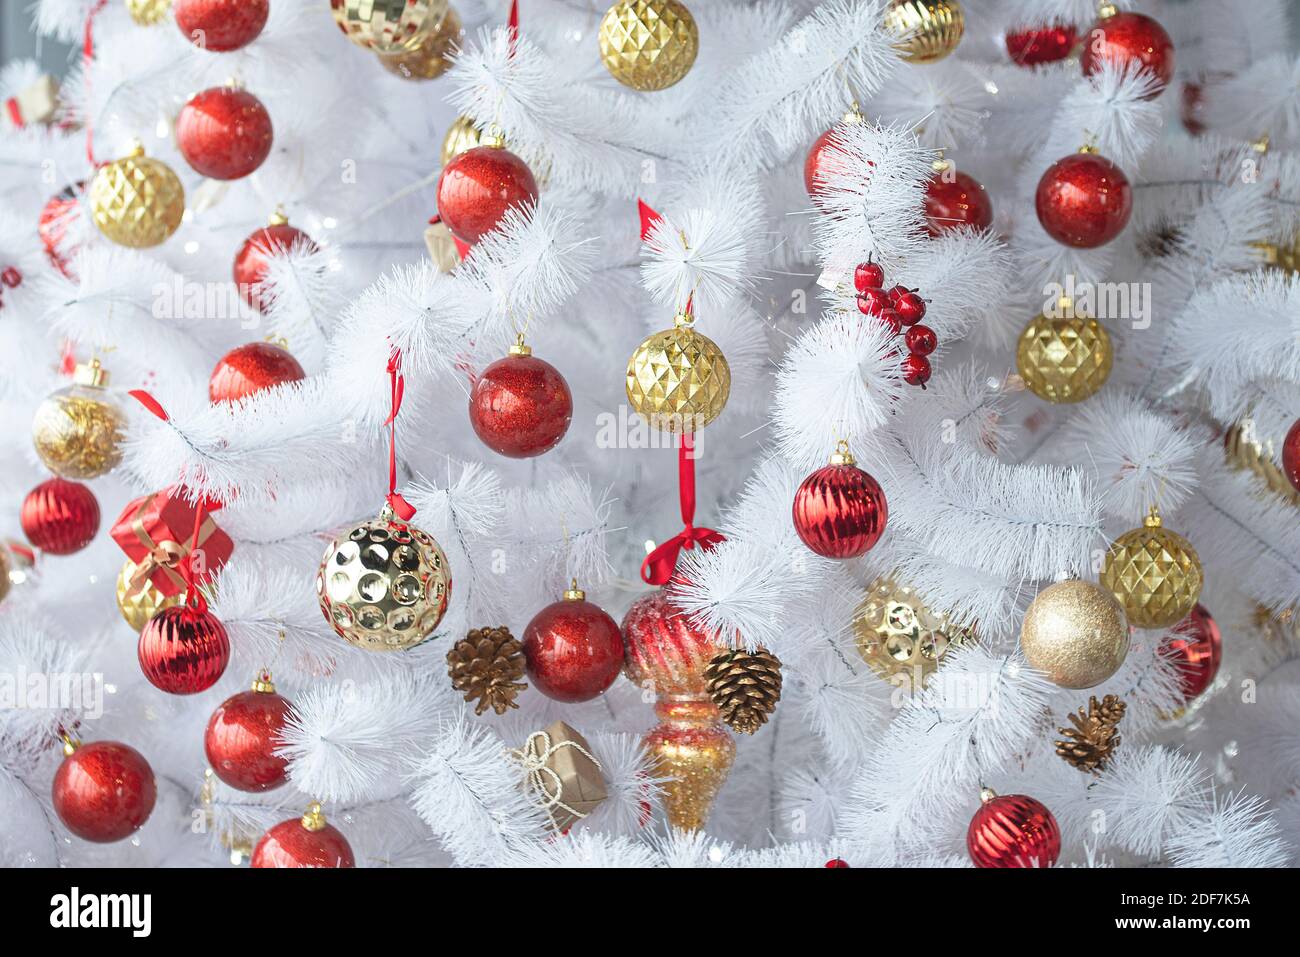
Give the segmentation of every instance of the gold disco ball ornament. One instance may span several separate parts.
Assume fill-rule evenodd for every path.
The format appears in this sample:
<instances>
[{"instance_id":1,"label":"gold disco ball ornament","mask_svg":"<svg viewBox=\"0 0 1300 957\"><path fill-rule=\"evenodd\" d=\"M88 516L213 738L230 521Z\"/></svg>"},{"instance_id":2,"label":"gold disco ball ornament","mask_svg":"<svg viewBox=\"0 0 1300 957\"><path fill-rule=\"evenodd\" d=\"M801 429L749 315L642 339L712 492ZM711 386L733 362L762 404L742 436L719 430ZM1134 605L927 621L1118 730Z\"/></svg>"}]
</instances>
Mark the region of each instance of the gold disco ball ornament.
<instances>
[{"instance_id":1,"label":"gold disco ball ornament","mask_svg":"<svg viewBox=\"0 0 1300 957\"><path fill-rule=\"evenodd\" d=\"M663 90L674 85L686 76L695 61L699 47L698 28L689 10L676 0L624 0L613 5L606 12L600 24L599 42L602 61L614 78L627 87L644 92Z\"/></svg>"},{"instance_id":2,"label":"gold disco ball ornament","mask_svg":"<svg viewBox=\"0 0 1300 957\"><path fill-rule=\"evenodd\" d=\"M452 57L460 50L463 37L463 26L460 18L454 8L449 8L434 30L429 31L416 49L393 54L380 54L378 58L382 66L390 72L409 80L431 80L442 76L452 66Z\"/></svg>"},{"instance_id":3,"label":"gold disco ball ornament","mask_svg":"<svg viewBox=\"0 0 1300 957\"><path fill-rule=\"evenodd\" d=\"M947 617L930 611L913 589L888 576L881 576L871 584L853 619L856 644L860 655L880 678L910 691L920 690L931 673L935 672L949 648L975 642L976 638L973 627L953 625Z\"/></svg>"},{"instance_id":4,"label":"gold disco ball ornament","mask_svg":"<svg viewBox=\"0 0 1300 957\"><path fill-rule=\"evenodd\" d=\"M692 316L684 313L678 315L673 328L652 334L641 343L630 358L627 368L626 394L633 409L651 424L664 431L688 433L704 428L721 414L728 400L731 382L729 365L719 347L710 339L694 330Z\"/></svg>"},{"instance_id":5,"label":"gold disco ball ornament","mask_svg":"<svg viewBox=\"0 0 1300 957\"><path fill-rule=\"evenodd\" d=\"M338 635L359 648L382 651L405 650L421 643L431 635L446 612L451 588L451 576L446 557L437 542L422 530L397 519L389 505L385 505L378 518L360 523L328 545L318 571L316 587L322 613Z\"/></svg>"},{"instance_id":6,"label":"gold disco ball ornament","mask_svg":"<svg viewBox=\"0 0 1300 957\"><path fill-rule=\"evenodd\" d=\"M141 26L150 26L158 23L168 17L171 9L171 0L126 0L126 7L131 18L134 23Z\"/></svg>"},{"instance_id":7,"label":"gold disco ball ornament","mask_svg":"<svg viewBox=\"0 0 1300 957\"><path fill-rule=\"evenodd\" d=\"M124 619L134 631L139 632L158 611L180 605L185 599L184 590L170 597L164 595L146 576L136 583L139 565L127 558L117 578L116 592L117 604Z\"/></svg>"},{"instance_id":8,"label":"gold disco ball ornament","mask_svg":"<svg viewBox=\"0 0 1300 957\"><path fill-rule=\"evenodd\" d=\"M1129 648L1129 629L1122 607L1106 589L1081 580L1066 580L1047 587L1037 595L1025 613L1020 636L1021 648L1029 666L1045 673L1051 681L1062 688L1083 689L1094 687L1111 677L1124 662Z\"/></svg>"},{"instance_id":9,"label":"gold disco ball ornament","mask_svg":"<svg viewBox=\"0 0 1300 957\"><path fill-rule=\"evenodd\" d=\"M116 467L122 459L121 443L125 424L124 415L107 390L108 374L96 359L76 367L73 384L49 395L38 407L33 420L32 433L35 450L46 467L62 478L81 480L99 477Z\"/></svg>"},{"instance_id":10,"label":"gold disco ball ornament","mask_svg":"<svg viewBox=\"0 0 1300 957\"><path fill-rule=\"evenodd\" d=\"M180 225L185 208L184 190L180 180L168 165L145 155L143 145L136 141L126 156L103 165L94 176L89 191L92 218L99 230L112 242L132 248L147 248L159 245L173 235Z\"/></svg>"},{"instance_id":11,"label":"gold disco ball ornament","mask_svg":"<svg viewBox=\"0 0 1300 957\"><path fill-rule=\"evenodd\" d=\"M1081 401L1096 393L1108 379L1113 365L1113 348L1109 335L1101 324L1093 318L1076 315L1069 300L1062 300L1060 317L1050 318L1040 314L1028 323L1020 336L1017 347L1017 370L1026 387L1038 397L1053 403L1072 403Z\"/></svg>"},{"instance_id":12,"label":"gold disco ball ornament","mask_svg":"<svg viewBox=\"0 0 1300 957\"><path fill-rule=\"evenodd\" d=\"M393 54L417 51L426 37L436 31L449 10L448 0L330 0L331 11L338 26L351 41L364 48L383 54Z\"/></svg>"},{"instance_id":13,"label":"gold disco ball ornament","mask_svg":"<svg viewBox=\"0 0 1300 957\"><path fill-rule=\"evenodd\" d=\"M1131 624L1140 628L1161 629L1173 626L1186 617L1198 601L1203 583L1203 569L1198 555L1189 540L1163 526L1157 509L1153 506L1142 527L1133 529L1118 537L1107 552L1100 577L1101 585L1111 592L1123 607Z\"/></svg>"},{"instance_id":14,"label":"gold disco ball ornament","mask_svg":"<svg viewBox=\"0 0 1300 957\"><path fill-rule=\"evenodd\" d=\"M480 129L471 118L462 115L457 117L449 127L443 139L440 154L441 163L444 167L458 155L479 146L491 146L506 147L506 140L494 124Z\"/></svg>"},{"instance_id":15,"label":"gold disco ball ornament","mask_svg":"<svg viewBox=\"0 0 1300 957\"><path fill-rule=\"evenodd\" d=\"M885 12L884 23L887 31L897 38L896 48L903 59L917 63L931 63L945 58L957 48L964 31L964 13L956 0L893 0Z\"/></svg>"}]
</instances>

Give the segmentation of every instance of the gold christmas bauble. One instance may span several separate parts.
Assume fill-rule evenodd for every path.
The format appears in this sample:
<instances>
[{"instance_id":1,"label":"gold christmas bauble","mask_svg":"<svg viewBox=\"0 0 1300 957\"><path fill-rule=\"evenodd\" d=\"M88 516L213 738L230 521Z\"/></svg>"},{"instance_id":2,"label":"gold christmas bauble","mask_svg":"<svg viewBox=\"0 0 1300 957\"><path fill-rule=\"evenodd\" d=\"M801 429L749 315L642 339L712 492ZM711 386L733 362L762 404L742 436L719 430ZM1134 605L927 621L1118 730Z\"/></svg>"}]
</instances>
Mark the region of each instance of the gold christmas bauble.
<instances>
[{"instance_id":1,"label":"gold christmas bauble","mask_svg":"<svg viewBox=\"0 0 1300 957\"><path fill-rule=\"evenodd\" d=\"M134 23L141 26L149 26L160 22L169 16L171 5L171 0L126 0L126 6L129 14Z\"/></svg>"},{"instance_id":2,"label":"gold christmas bauble","mask_svg":"<svg viewBox=\"0 0 1300 957\"><path fill-rule=\"evenodd\" d=\"M895 46L903 59L917 63L931 63L945 58L957 48L964 31L964 13L957 0L892 0L885 13L884 22L887 30L899 40Z\"/></svg>"},{"instance_id":3,"label":"gold christmas bauble","mask_svg":"<svg viewBox=\"0 0 1300 957\"><path fill-rule=\"evenodd\" d=\"M139 632L158 611L179 605L186 599L183 591L169 597L163 595L151 581L145 579L137 585L131 584L139 566L128 558L119 573L116 589L118 607L124 619L133 630Z\"/></svg>"},{"instance_id":4,"label":"gold christmas bauble","mask_svg":"<svg viewBox=\"0 0 1300 957\"><path fill-rule=\"evenodd\" d=\"M1017 370L1026 387L1038 397L1053 403L1071 403L1084 400L1099 390L1109 377L1113 361L1113 350L1109 335L1096 319L1074 315L1068 307L1063 316L1053 319L1040 314L1029 322L1021 334L1017 348Z\"/></svg>"},{"instance_id":5,"label":"gold christmas bauble","mask_svg":"<svg viewBox=\"0 0 1300 957\"><path fill-rule=\"evenodd\" d=\"M628 362L626 388L628 399L635 411L656 427L667 432L693 432L703 428L720 415L728 400L731 381L729 365L719 347L710 339L694 330L690 316L679 314L673 328L652 334L639 345Z\"/></svg>"},{"instance_id":6,"label":"gold christmas bauble","mask_svg":"<svg viewBox=\"0 0 1300 957\"><path fill-rule=\"evenodd\" d=\"M473 148L484 145L493 145L505 148L507 144L499 130L493 125L480 129L471 118L462 115L457 117L449 127L442 143L440 155L441 162L444 167L457 156Z\"/></svg>"},{"instance_id":7,"label":"gold christmas bauble","mask_svg":"<svg viewBox=\"0 0 1300 957\"><path fill-rule=\"evenodd\" d=\"M383 54L417 51L428 34L436 31L449 9L448 0L329 0L335 21L348 38L359 46Z\"/></svg>"},{"instance_id":8,"label":"gold christmas bauble","mask_svg":"<svg viewBox=\"0 0 1300 957\"><path fill-rule=\"evenodd\" d=\"M672 86L685 77L696 59L699 46L698 28L689 10L677 0L621 0L607 10L600 24L599 42L602 61L614 78L624 85L639 91L658 91Z\"/></svg>"},{"instance_id":9,"label":"gold christmas bauble","mask_svg":"<svg viewBox=\"0 0 1300 957\"><path fill-rule=\"evenodd\" d=\"M1129 645L1129 630L1123 610L1108 591L1091 583L1077 580L1066 580L1042 589L1025 612L1020 636L1021 648L1029 665L1045 673L1052 682L1063 688L1083 689L1095 686L1112 676L1125 660Z\"/></svg>"},{"instance_id":10,"label":"gold christmas bauble","mask_svg":"<svg viewBox=\"0 0 1300 957\"><path fill-rule=\"evenodd\" d=\"M416 646L431 636L446 611L451 589L451 576L446 557L437 542L424 531L397 519L387 504L377 519L361 522L327 547L315 583L322 612L337 634L355 646L370 650L404 650Z\"/></svg>"},{"instance_id":11,"label":"gold christmas bauble","mask_svg":"<svg viewBox=\"0 0 1300 957\"><path fill-rule=\"evenodd\" d=\"M428 32L416 49L393 54L380 54L378 58L382 66L388 71L406 79L417 80L434 79L444 74L452 65L452 56L460 50L463 33L462 21L454 8L449 8L435 29Z\"/></svg>"},{"instance_id":12,"label":"gold christmas bauble","mask_svg":"<svg viewBox=\"0 0 1300 957\"><path fill-rule=\"evenodd\" d=\"M96 173L89 190L92 217L99 230L112 242L132 248L145 248L158 245L170 237L180 225L185 209L184 189L179 179L170 167L160 161L145 156L143 146L136 142L126 156L103 165Z\"/></svg>"},{"instance_id":13,"label":"gold christmas bauble","mask_svg":"<svg viewBox=\"0 0 1300 957\"><path fill-rule=\"evenodd\" d=\"M122 451L120 446L125 423L124 415L106 390L108 375L96 359L90 363L78 365L74 377L74 384L52 393L38 407L33 420L33 442L38 456L51 471L64 478L82 480L98 477L110 471L121 461Z\"/></svg>"},{"instance_id":14,"label":"gold christmas bauble","mask_svg":"<svg viewBox=\"0 0 1300 957\"><path fill-rule=\"evenodd\" d=\"M1126 532L1115 540L1106 554L1099 582L1111 592L1123 607L1131 624L1139 628L1159 629L1173 626L1186 617L1198 601L1203 582L1203 569L1195 549L1183 536L1163 527L1157 509L1153 506L1142 527Z\"/></svg>"},{"instance_id":15,"label":"gold christmas bauble","mask_svg":"<svg viewBox=\"0 0 1300 957\"><path fill-rule=\"evenodd\" d=\"M950 647L963 645L976 641L973 627L952 625L947 617L930 611L912 588L900 584L890 576L882 576L872 582L853 619L857 649L865 661L880 678L908 690L918 690L935 670Z\"/></svg>"},{"instance_id":16,"label":"gold christmas bauble","mask_svg":"<svg viewBox=\"0 0 1300 957\"><path fill-rule=\"evenodd\" d=\"M1271 493L1300 508L1300 490L1293 486L1278 464L1281 443L1259 436L1252 417L1246 416L1228 429L1224 438L1225 461L1233 468L1253 473Z\"/></svg>"}]
</instances>

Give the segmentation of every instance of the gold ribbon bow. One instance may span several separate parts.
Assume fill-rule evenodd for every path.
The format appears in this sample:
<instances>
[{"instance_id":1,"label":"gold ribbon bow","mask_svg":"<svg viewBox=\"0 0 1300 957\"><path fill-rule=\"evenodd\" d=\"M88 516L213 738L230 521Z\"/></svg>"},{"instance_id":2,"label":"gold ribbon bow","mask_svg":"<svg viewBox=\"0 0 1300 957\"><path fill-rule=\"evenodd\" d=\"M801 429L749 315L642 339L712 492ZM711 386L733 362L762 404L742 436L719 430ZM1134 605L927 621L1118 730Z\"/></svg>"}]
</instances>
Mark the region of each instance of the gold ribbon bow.
<instances>
[{"instance_id":1,"label":"gold ribbon bow","mask_svg":"<svg viewBox=\"0 0 1300 957\"><path fill-rule=\"evenodd\" d=\"M157 570L163 568L174 571L186 554L186 549L177 542L170 540L164 540L158 543L146 542L146 546L149 550L136 566L129 580L132 592L141 592Z\"/></svg>"},{"instance_id":2,"label":"gold ribbon bow","mask_svg":"<svg viewBox=\"0 0 1300 957\"><path fill-rule=\"evenodd\" d=\"M553 830L559 830L554 811L557 808L570 814L577 820L584 819L589 814L576 810L563 801L563 781L558 773L547 765L553 755L563 747L573 748L593 762L597 768L603 770L601 764L586 748L571 739L552 744L550 735L544 730L531 733L521 748L510 752L521 764L526 774L527 784L539 797L539 804L546 813Z\"/></svg>"}]
</instances>

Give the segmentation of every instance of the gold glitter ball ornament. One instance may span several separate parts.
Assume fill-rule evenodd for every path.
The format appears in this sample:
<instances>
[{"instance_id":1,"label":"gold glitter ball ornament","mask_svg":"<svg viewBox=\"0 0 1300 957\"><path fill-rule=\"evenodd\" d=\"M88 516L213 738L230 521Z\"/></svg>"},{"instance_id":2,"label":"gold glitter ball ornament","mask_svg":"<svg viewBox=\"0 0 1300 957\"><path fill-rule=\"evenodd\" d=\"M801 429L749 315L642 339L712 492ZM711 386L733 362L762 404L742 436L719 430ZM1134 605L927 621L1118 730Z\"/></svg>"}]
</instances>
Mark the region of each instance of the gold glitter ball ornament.
<instances>
[{"instance_id":1,"label":"gold glitter ball ornament","mask_svg":"<svg viewBox=\"0 0 1300 957\"><path fill-rule=\"evenodd\" d=\"M1129 630L1122 607L1107 590L1091 583L1078 580L1067 580L1048 586L1037 595L1025 613L1020 636L1021 648L1029 665L1045 673L1052 682L1063 688L1080 689L1094 687L1112 676L1124 662L1129 648Z\"/></svg>"},{"instance_id":2,"label":"gold glitter ball ornament","mask_svg":"<svg viewBox=\"0 0 1300 957\"><path fill-rule=\"evenodd\" d=\"M704 428L721 414L729 397L731 381L729 365L719 347L710 339L694 330L691 316L679 313L673 328L652 334L639 345L627 364L626 394L633 409L651 424L666 432L693 432Z\"/></svg>"},{"instance_id":3,"label":"gold glitter ball ornament","mask_svg":"<svg viewBox=\"0 0 1300 957\"><path fill-rule=\"evenodd\" d=\"M139 632L158 611L180 605L186 599L183 591L169 597L165 596L146 578L139 587L133 587L131 583L138 566L128 558L122 567L117 579L116 592L117 604L124 619L134 631Z\"/></svg>"},{"instance_id":4,"label":"gold glitter ball ornament","mask_svg":"<svg viewBox=\"0 0 1300 957\"><path fill-rule=\"evenodd\" d=\"M658 91L672 86L685 77L695 61L699 47L698 28L689 10L676 0L625 0L610 6L600 23L599 42L602 61L614 78L627 87L640 91Z\"/></svg>"},{"instance_id":5,"label":"gold glitter ball ornament","mask_svg":"<svg viewBox=\"0 0 1300 957\"><path fill-rule=\"evenodd\" d=\"M99 477L116 467L122 459L121 443L125 422L124 415L107 390L108 375L96 359L89 363L77 365L74 375L74 384L52 393L38 407L33 420L32 433L35 450L46 467L62 478L81 480Z\"/></svg>"},{"instance_id":6,"label":"gold glitter ball ornament","mask_svg":"<svg viewBox=\"0 0 1300 957\"><path fill-rule=\"evenodd\" d=\"M1153 506L1142 527L1130 530L1117 538L1107 552L1100 577L1101 584L1112 593L1123 607L1131 624L1139 628L1160 629L1174 626L1190 613L1198 600L1203 582L1203 569L1195 549L1183 536L1163 527L1157 509Z\"/></svg>"},{"instance_id":7,"label":"gold glitter ball ornament","mask_svg":"<svg viewBox=\"0 0 1300 957\"><path fill-rule=\"evenodd\" d=\"M171 0L126 0L126 7L131 18L134 23L141 26L150 26L160 22L169 16L171 8Z\"/></svg>"},{"instance_id":8,"label":"gold glitter ball ornament","mask_svg":"<svg viewBox=\"0 0 1300 957\"><path fill-rule=\"evenodd\" d=\"M881 576L871 584L853 619L857 649L865 661L880 678L911 691L918 690L938 667L946 652L952 647L975 642L973 627L952 625L946 616L936 614L929 610L914 590L887 576Z\"/></svg>"},{"instance_id":9,"label":"gold glitter ball ornament","mask_svg":"<svg viewBox=\"0 0 1300 957\"><path fill-rule=\"evenodd\" d=\"M895 46L903 59L917 63L931 63L945 58L957 48L964 31L964 12L956 0L893 0L885 12L884 23L887 31L899 39Z\"/></svg>"},{"instance_id":10,"label":"gold glitter ball ornament","mask_svg":"<svg viewBox=\"0 0 1300 957\"><path fill-rule=\"evenodd\" d=\"M396 518L390 506L385 505L378 518L360 523L328 545L318 571L316 586L322 613L338 635L359 648L382 651L407 650L429 638L445 614L451 590L451 576L446 557L437 542L425 532Z\"/></svg>"},{"instance_id":11,"label":"gold glitter ball ornament","mask_svg":"<svg viewBox=\"0 0 1300 957\"><path fill-rule=\"evenodd\" d=\"M1067 303L1063 316L1053 319L1040 314L1028 323L1019 339L1017 349L1017 370L1026 387L1038 397L1053 403L1070 403L1082 401L1097 392L1109 377L1113 362L1112 342L1104 327L1096 319L1074 315Z\"/></svg>"},{"instance_id":12,"label":"gold glitter ball ornament","mask_svg":"<svg viewBox=\"0 0 1300 957\"><path fill-rule=\"evenodd\" d=\"M425 80L436 79L445 73L452 65L452 56L459 52L463 36L463 28L461 20L454 8L449 8L436 27L427 33L416 49L392 54L380 54L378 58L382 66L390 72L409 80Z\"/></svg>"},{"instance_id":13,"label":"gold glitter ball ornament","mask_svg":"<svg viewBox=\"0 0 1300 957\"><path fill-rule=\"evenodd\" d=\"M445 166L458 155L476 147L490 145L506 148L506 140L494 126L480 129L470 117L462 115L457 117L449 127L443 139L440 154L441 165Z\"/></svg>"},{"instance_id":14,"label":"gold glitter ball ornament","mask_svg":"<svg viewBox=\"0 0 1300 957\"><path fill-rule=\"evenodd\" d=\"M436 31L449 10L448 0L330 0L331 11L338 26L351 41L364 48L383 54L393 54L417 51L426 37Z\"/></svg>"},{"instance_id":15,"label":"gold glitter ball ornament","mask_svg":"<svg viewBox=\"0 0 1300 957\"><path fill-rule=\"evenodd\" d=\"M100 232L112 242L132 248L146 248L156 246L168 239L179 228L185 209L185 197L182 183L169 166L144 154L143 146L136 142L126 156L105 164L96 172L89 189L92 218Z\"/></svg>"}]
</instances>

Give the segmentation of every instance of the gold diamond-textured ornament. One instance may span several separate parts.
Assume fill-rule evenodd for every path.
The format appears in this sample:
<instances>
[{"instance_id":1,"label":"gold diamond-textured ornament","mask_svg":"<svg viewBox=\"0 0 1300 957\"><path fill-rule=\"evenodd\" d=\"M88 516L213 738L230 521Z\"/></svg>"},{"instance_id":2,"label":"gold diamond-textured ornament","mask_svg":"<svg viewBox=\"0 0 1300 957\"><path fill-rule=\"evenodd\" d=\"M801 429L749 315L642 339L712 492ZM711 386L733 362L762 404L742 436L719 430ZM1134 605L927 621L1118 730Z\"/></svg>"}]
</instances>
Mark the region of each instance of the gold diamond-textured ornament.
<instances>
[{"instance_id":1,"label":"gold diamond-textured ornament","mask_svg":"<svg viewBox=\"0 0 1300 957\"><path fill-rule=\"evenodd\" d=\"M677 316L673 328L652 334L639 345L628 361L626 392L633 409L653 425L667 432L694 432L705 427L720 415L728 400L731 382L729 365L719 347L710 339L694 330L692 317L684 312Z\"/></svg>"},{"instance_id":2,"label":"gold diamond-textured ornament","mask_svg":"<svg viewBox=\"0 0 1300 957\"><path fill-rule=\"evenodd\" d=\"M1056 754L1078 770L1095 774L1104 769L1111 756L1121 743L1118 726L1125 713L1126 705L1117 695L1107 695L1099 702L1095 696L1090 696L1088 706L1068 715L1072 727L1057 729L1065 739L1056 741Z\"/></svg>"},{"instance_id":3,"label":"gold diamond-textured ornament","mask_svg":"<svg viewBox=\"0 0 1300 957\"><path fill-rule=\"evenodd\" d=\"M451 586L451 576L446 557L437 542L425 532L398 519L386 503L378 518L360 523L328 545L318 571L316 587L322 613L338 635L359 648L384 651L409 649L429 638L446 612Z\"/></svg>"},{"instance_id":4,"label":"gold diamond-textured ornament","mask_svg":"<svg viewBox=\"0 0 1300 957\"><path fill-rule=\"evenodd\" d=\"M448 669L453 688L463 693L465 702L475 702L475 714L480 715L490 707L499 715L518 707L514 700L519 692L528 688L521 680L525 675L526 663L522 644L504 627L472 629L464 639L457 642L447 653Z\"/></svg>"},{"instance_id":5,"label":"gold diamond-textured ornament","mask_svg":"<svg viewBox=\"0 0 1300 957\"><path fill-rule=\"evenodd\" d=\"M1187 539L1163 526L1157 509L1153 505L1142 526L1126 532L1115 540L1106 554L1100 578L1101 585L1112 593L1123 607L1131 624L1139 628L1156 629L1171 627L1186 617L1198 601L1203 582L1202 566L1196 551Z\"/></svg>"},{"instance_id":6,"label":"gold diamond-textured ornament","mask_svg":"<svg viewBox=\"0 0 1300 957\"><path fill-rule=\"evenodd\" d=\"M1021 649L1028 664L1046 675L1057 686L1076 690L1094 687L1112 676L1124 662L1129 648L1129 630L1123 609L1109 591L1092 583L1072 579L1055 583L1040 591L1028 608L1023 619L1020 638Z\"/></svg>"},{"instance_id":7,"label":"gold diamond-textured ornament","mask_svg":"<svg viewBox=\"0 0 1300 957\"><path fill-rule=\"evenodd\" d=\"M460 49L463 36L462 21L454 8L449 8L436 27L426 34L416 49L392 54L380 54L378 58L382 66L390 72L409 80L430 80L441 76L452 66L452 58Z\"/></svg>"},{"instance_id":8,"label":"gold diamond-textured ornament","mask_svg":"<svg viewBox=\"0 0 1300 957\"><path fill-rule=\"evenodd\" d=\"M704 672L707 690L723 721L738 733L753 734L767 721L780 698L782 682L780 661L766 649L761 647L752 652L741 649L724 652L711 659Z\"/></svg>"},{"instance_id":9,"label":"gold diamond-textured ornament","mask_svg":"<svg viewBox=\"0 0 1300 957\"><path fill-rule=\"evenodd\" d=\"M440 152L441 163L444 167L457 156L475 147L490 145L505 148L507 143L498 128L493 125L480 129L470 117L462 115L457 117L449 127L444 137Z\"/></svg>"},{"instance_id":10,"label":"gold diamond-textured ornament","mask_svg":"<svg viewBox=\"0 0 1300 957\"><path fill-rule=\"evenodd\" d=\"M1268 439L1261 439L1256 432L1253 419L1245 417L1227 430L1224 439L1225 458L1228 464L1237 469L1252 472L1269 491L1300 508L1300 492L1290 482L1278 464L1280 444Z\"/></svg>"},{"instance_id":11,"label":"gold diamond-textured ornament","mask_svg":"<svg viewBox=\"0 0 1300 957\"><path fill-rule=\"evenodd\" d=\"M131 583L137 576L137 564L128 558L119 573L116 586L117 604L124 619L134 631L139 632L158 611L183 604L186 594L182 591L172 596L166 596L146 577L137 587Z\"/></svg>"},{"instance_id":12,"label":"gold diamond-textured ornament","mask_svg":"<svg viewBox=\"0 0 1300 957\"><path fill-rule=\"evenodd\" d=\"M607 10L600 24L599 41L602 61L611 74L622 84L638 91L658 91L672 86L686 76L698 55L699 41L698 28L689 10L677 0L622 0Z\"/></svg>"},{"instance_id":13,"label":"gold diamond-textured ornament","mask_svg":"<svg viewBox=\"0 0 1300 957\"><path fill-rule=\"evenodd\" d=\"M913 589L888 576L881 576L870 585L854 616L853 623L857 648L864 660L879 677L910 691L919 690L950 648L975 642L973 627L953 625L947 617L931 612Z\"/></svg>"},{"instance_id":14,"label":"gold diamond-textured ornament","mask_svg":"<svg viewBox=\"0 0 1300 957\"><path fill-rule=\"evenodd\" d=\"M351 41L364 48L383 54L393 54L417 51L426 37L437 29L449 10L448 0L330 0L331 11L338 26Z\"/></svg>"},{"instance_id":15,"label":"gold diamond-textured ornament","mask_svg":"<svg viewBox=\"0 0 1300 957\"><path fill-rule=\"evenodd\" d=\"M123 413L107 391L108 374L96 360L76 366L73 384L51 394L38 407L33 420L32 430L34 447L42 462L54 473L64 478L81 480L98 477L110 471L122 460L121 444L125 421Z\"/></svg>"},{"instance_id":16,"label":"gold diamond-textured ornament","mask_svg":"<svg viewBox=\"0 0 1300 957\"><path fill-rule=\"evenodd\" d=\"M964 13L957 0L893 0L885 12L884 20L885 28L899 40L895 45L903 59L917 63L931 63L945 58L957 48L964 31Z\"/></svg>"},{"instance_id":17,"label":"gold diamond-textured ornament","mask_svg":"<svg viewBox=\"0 0 1300 957\"><path fill-rule=\"evenodd\" d=\"M169 16L171 5L171 0L126 0L126 7L131 18L134 23L141 26L150 26L160 22Z\"/></svg>"},{"instance_id":18,"label":"gold diamond-textured ornament","mask_svg":"<svg viewBox=\"0 0 1300 957\"><path fill-rule=\"evenodd\" d=\"M1022 332L1017 345L1017 370L1026 387L1040 398L1053 403L1071 403L1084 400L1098 391L1109 377L1113 362L1113 349L1109 335L1097 320L1075 314L1069 300L1063 300L1060 317L1050 318L1040 314L1028 323Z\"/></svg>"},{"instance_id":19,"label":"gold diamond-textured ornament","mask_svg":"<svg viewBox=\"0 0 1300 957\"><path fill-rule=\"evenodd\" d=\"M185 196L181 181L168 165L145 155L142 144L136 142L126 156L103 165L94 176L89 189L90 205L94 224L112 242L132 248L146 248L159 245L171 236L180 225L185 209Z\"/></svg>"}]
</instances>

